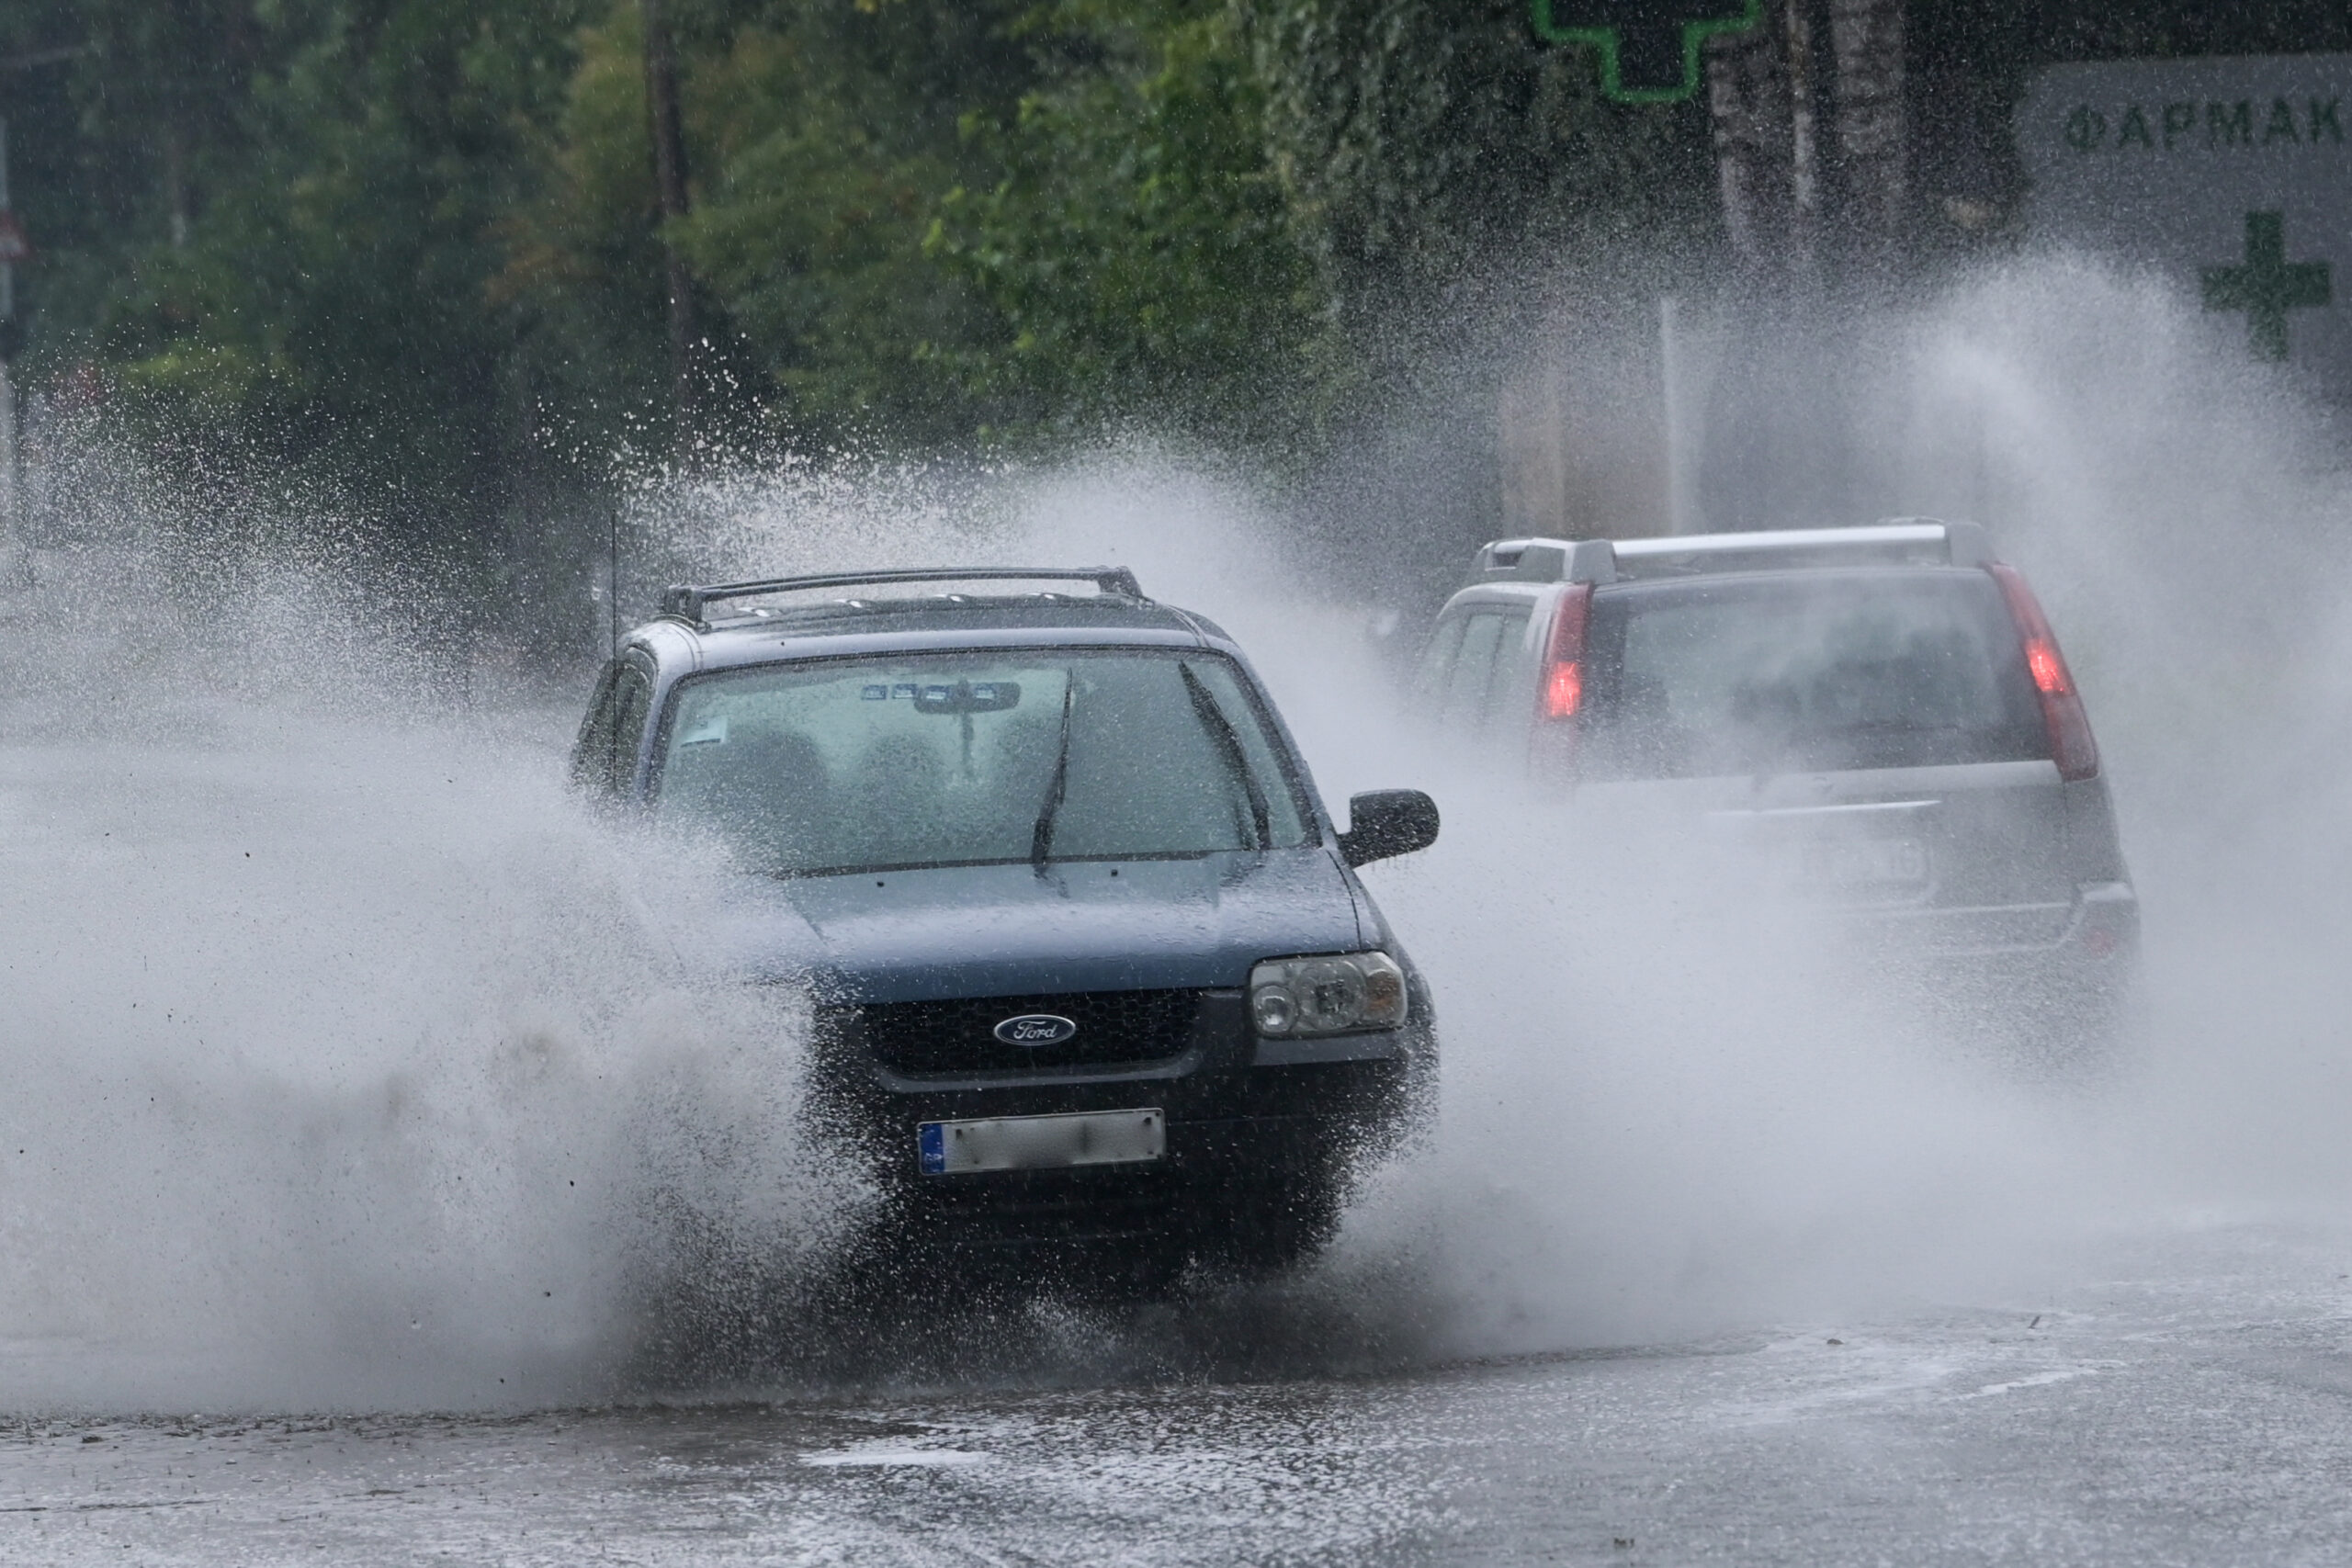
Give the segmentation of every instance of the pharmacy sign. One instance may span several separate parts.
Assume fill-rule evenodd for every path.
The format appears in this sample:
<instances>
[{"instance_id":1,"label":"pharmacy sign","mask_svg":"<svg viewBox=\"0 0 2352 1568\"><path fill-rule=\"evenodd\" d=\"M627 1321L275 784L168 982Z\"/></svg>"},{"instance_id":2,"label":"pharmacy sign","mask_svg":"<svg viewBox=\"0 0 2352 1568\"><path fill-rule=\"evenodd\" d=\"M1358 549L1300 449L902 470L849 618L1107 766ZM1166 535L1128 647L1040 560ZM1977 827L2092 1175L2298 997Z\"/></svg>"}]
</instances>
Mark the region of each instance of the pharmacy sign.
<instances>
[{"instance_id":1,"label":"pharmacy sign","mask_svg":"<svg viewBox=\"0 0 2352 1568\"><path fill-rule=\"evenodd\" d=\"M1678 102L1695 96L1701 81L1701 52L1705 40L1715 34L1747 31L1762 20L1762 0L1532 0L1532 21L1536 36L1548 42L1585 46L1596 56L1603 95L1617 101L1638 103Z\"/></svg>"},{"instance_id":2,"label":"pharmacy sign","mask_svg":"<svg viewBox=\"0 0 2352 1568\"><path fill-rule=\"evenodd\" d=\"M2031 186L2027 220L2035 239L2156 266L2206 310L2241 317L2247 352L2258 359L2289 362L2336 397L2352 400L2352 55L2309 55L2067 65L2041 73L2018 111L2017 138Z\"/></svg>"}]
</instances>

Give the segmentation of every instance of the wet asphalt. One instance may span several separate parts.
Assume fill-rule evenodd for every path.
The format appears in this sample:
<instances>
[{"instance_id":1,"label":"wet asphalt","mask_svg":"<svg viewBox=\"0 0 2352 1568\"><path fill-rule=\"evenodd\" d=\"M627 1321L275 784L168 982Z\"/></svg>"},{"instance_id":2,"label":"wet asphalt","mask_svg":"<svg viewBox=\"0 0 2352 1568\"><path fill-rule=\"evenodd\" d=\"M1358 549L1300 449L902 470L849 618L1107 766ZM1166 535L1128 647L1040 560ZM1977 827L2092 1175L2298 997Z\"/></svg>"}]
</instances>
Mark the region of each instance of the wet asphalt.
<instances>
[{"instance_id":1,"label":"wet asphalt","mask_svg":"<svg viewBox=\"0 0 2352 1568\"><path fill-rule=\"evenodd\" d=\"M1416 1368L1358 1377L788 1397L482 1416L14 1418L0 1441L0 1562L33 1563L2338 1563L2352 1549L2352 1233L2278 1223L2183 1223L2109 1243L2079 1284L2041 1303L1923 1304L1861 1322L1769 1325L1699 1342Z\"/></svg>"}]
</instances>

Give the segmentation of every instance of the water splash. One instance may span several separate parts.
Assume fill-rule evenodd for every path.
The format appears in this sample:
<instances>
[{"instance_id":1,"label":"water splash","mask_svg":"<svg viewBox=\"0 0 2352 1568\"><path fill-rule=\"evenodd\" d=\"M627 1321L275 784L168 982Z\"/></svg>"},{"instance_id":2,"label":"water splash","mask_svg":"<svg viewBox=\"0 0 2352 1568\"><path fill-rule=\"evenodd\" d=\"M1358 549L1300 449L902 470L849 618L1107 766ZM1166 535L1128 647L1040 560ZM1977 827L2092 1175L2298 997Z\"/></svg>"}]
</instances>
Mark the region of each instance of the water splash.
<instances>
[{"instance_id":1,"label":"water splash","mask_svg":"<svg viewBox=\"0 0 2352 1568\"><path fill-rule=\"evenodd\" d=\"M1367 876L1439 990L1447 1061L1442 1122L1429 1150L1371 1183L1331 1256L1300 1279L1123 1313L1037 1303L908 1335L858 1337L779 1279L821 1265L854 1203L792 1132L797 999L699 986L667 964L644 908L702 897L707 879L581 819L559 782L577 676L541 686L429 635L431 616L332 549L288 550L279 531L246 555L157 548L152 529L93 527L67 625L20 597L0 632L0 932L9 1007L0 1032L0 1405L408 1407L614 1398L722 1340L751 1375L867 1384L1256 1375L1695 1336L1887 1300L2036 1297L2072 1269L2081 1237L2215 1203L2340 1203L2352 1083L2333 1025L2352 1001L2331 944L2352 839L2335 798L2352 728L2339 581L2350 505L2333 423L2234 361L2196 314L2143 283L2071 263L2034 263L1887 321L1869 447L1922 512L1976 513L2038 581L2090 696L2146 907L2152 1021L2136 1076L2106 1096L2064 1098L1989 1066L1827 959L1801 926L1697 917L1671 882L1635 897L1575 833L1416 736L1385 676L1369 570L1422 522L1368 514L1336 566L1249 477L1132 448L1044 471L846 470L726 475L639 495L628 582L954 558L1126 563L1154 593L1220 619L1254 652L1330 801L1368 787L1427 785L1447 807L1444 841Z\"/></svg>"}]
</instances>

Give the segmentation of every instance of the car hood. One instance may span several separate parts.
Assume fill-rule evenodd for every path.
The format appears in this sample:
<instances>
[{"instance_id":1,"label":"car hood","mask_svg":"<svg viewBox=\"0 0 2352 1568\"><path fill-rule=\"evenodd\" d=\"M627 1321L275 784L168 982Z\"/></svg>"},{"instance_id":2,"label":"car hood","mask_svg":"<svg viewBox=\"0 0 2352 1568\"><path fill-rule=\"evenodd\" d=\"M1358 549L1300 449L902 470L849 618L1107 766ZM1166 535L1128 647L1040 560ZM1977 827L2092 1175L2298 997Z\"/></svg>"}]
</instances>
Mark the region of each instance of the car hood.
<instances>
[{"instance_id":1,"label":"car hood","mask_svg":"<svg viewBox=\"0 0 2352 1568\"><path fill-rule=\"evenodd\" d=\"M1236 852L1182 860L1056 863L1041 874L1028 864L952 867L791 878L746 878L724 898L715 925L686 942L747 979L810 982L830 1000L876 1002L1158 987L1240 987L1253 963L1268 957L1351 950L1364 943L1351 881L1329 848Z\"/></svg>"}]
</instances>

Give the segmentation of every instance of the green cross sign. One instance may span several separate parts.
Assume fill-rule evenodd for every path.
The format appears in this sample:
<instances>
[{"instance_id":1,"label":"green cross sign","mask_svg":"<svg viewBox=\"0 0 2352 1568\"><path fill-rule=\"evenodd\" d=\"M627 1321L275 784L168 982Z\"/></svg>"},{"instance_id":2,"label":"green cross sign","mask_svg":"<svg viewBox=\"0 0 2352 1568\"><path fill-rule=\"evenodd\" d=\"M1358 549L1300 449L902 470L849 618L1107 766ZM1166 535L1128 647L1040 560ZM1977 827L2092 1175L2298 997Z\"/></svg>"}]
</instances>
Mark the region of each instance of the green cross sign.
<instances>
[{"instance_id":1,"label":"green cross sign","mask_svg":"<svg viewBox=\"0 0 2352 1568\"><path fill-rule=\"evenodd\" d=\"M1761 21L1763 0L1532 0L1534 32L1546 42L1582 44L1599 51L1603 94L1616 101L1641 103L1683 101L1696 95L1700 78L1700 51L1706 38L1715 33L1746 31Z\"/></svg>"},{"instance_id":2,"label":"green cross sign","mask_svg":"<svg viewBox=\"0 0 2352 1568\"><path fill-rule=\"evenodd\" d=\"M2246 213L2245 265L2207 267L2201 273L2203 304L2208 310L2245 310L2248 314L2249 345L2256 358L2282 361L2289 357L2289 310L2324 307L2332 303L2331 268L2327 262L2288 263L2285 258L2282 213L2273 211Z\"/></svg>"}]
</instances>

